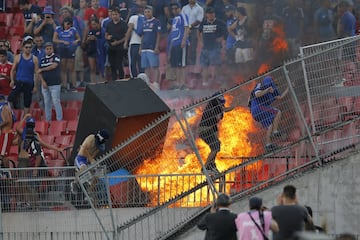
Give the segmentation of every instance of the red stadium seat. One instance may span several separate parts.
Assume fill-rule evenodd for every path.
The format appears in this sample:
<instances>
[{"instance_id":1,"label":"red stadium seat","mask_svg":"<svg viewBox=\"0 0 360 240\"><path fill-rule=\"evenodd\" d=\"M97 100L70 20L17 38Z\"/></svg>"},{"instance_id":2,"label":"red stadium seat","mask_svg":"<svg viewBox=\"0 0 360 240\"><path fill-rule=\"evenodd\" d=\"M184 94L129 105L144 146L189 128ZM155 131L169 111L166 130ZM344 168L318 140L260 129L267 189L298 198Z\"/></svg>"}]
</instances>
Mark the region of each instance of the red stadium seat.
<instances>
[{"instance_id":1,"label":"red stadium seat","mask_svg":"<svg viewBox=\"0 0 360 240\"><path fill-rule=\"evenodd\" d=\"M66 132L67 121L61 120L63 121L51 121L50 124L49 130L49 134L53 136L59 136Z\"/></svg>"},{"instance_id":2,"label":"red stadium seat","mask_svg":"<svg viewBox=\"0 0 360 240\"><path fill-rule=\"evenodd\" d=\"M72 121L68 121L67 128L67 134L74 135L76 134L78 124L78 120L70 120Z\"/></svg>"},{"instance_id":3,"label":"red stadium seat","mask_svg":"<svg viewBox=\"0 0 360 240\"><path fill-rule=\"evenodd\" d=\"M48 1L46 0L38 0L37 3L38 6L40 7L44 7L48 5Z\"/></svg>"},{"instance_id":4,"label":"red stadium seat","mask_svg":"<svg viewBox=\"0 0 360 240\"><path fill-rule=\"evenodd\" d=\"M0 13L0 26L7 26L6 23L6 13Z\"/></svg>"},{"instance_id":5,"label":"red stadium seat","mask_svg":"<svg viewBox=\"0 0 360 240\"><path fill-rule=\"evenodd\" d=\"M35 101L32 101L30 105L30 107L31 109L36 108L40 108L40 106L39 102Z\"/></svg>"},{"instance_id":6,"label":"red stadium seat","mask_svg":"<svg viewBox=\"0 0 360 240\"><path fill-rule=\"evenodd\" d=\"M49 159L54 160L58 158L58 152L55 150L50 149L46 148L43 148L43 151L46 159Z\"/></svg>"},{"instance_id":7,"label":"red stadium seat","mask_svg":"<svg viewBox=\"0 0 360 240\"><path fill-rule=\"evenodd\" d=\"M36 121L35 126L35 131L39 133L41 135L48 135L48 129L49 127L48 122L44 121Z\"/></svg>"},{"instance_id":8,"label":"red stadium seat","mask_svg":"<svg viewBox=\"0 0 360 240\"><path fill-rule=\"evenodd\" d=\"M10 26L8 31L10 36L21 36L21 38L24 34L24 27L22 26L12 26L11 28Z\"/></svg>"},{"instance_id":9,"label":"red stadium seat","mask_svg":"<svg viewBox=\"0 0 360 240\"><path fill-rule=\"evenodd\" d=\"M71 108L78 109L80 110L82 106L82 101L78 100L70 100L66 102L66 108Z\"/></svg>"},{"instance_id":10,"label":"red stadium seat","mask_svg":"<svg viewBox=\"0 0 360 240\"><path fill-rule=\"evenodd\" d=\"M72 140L72 136L70 135L63 135L61 136L56 136L55 138L55 142L54 140L55 144L56 144L60 147L66 147L70 146Z\"/></svg>"},{"instance_id":11,"label":"red stadium seat","mask_svg":"<svg viewBox=\"0 0 360 240\"><path fill-rule=\"evenodd\" d=\"M22 45L21 41L20 36L12 36L10 39L10 45L13 53L16 54L20 51L21 47L21 43Z\"/></svg>"},{"instance_id":12,"label":"red stadium seat","mask_svg":"<svg viewBox=\"0 0 360 240\"><path fill-rule=\"evenodd\" d=\"M41 140L48 144L52 145L53 144L54 144L55 137L51 135L42 135L41 138Z\"/></svg>"},{"instance_id":13,"label":"red stadium seat","mask_svg":"<svg viewBox=\"0 0 360 240\"><path fill-rule=\"evenodd\" d=\"M0 39L6 39L8 36L8 27L6 26L0 26ZM1 21L0 23L1 25Z\"/></svg>"},{"instance_id":14,"label":"red stadium seat","mask_svg":"<svg viewBox=\"0 0 360 240\"><path fill-rule=\"evenodd\" d=\"M79 117L79 111L80 111L79 109L71 108L66 108L64 109L63 110L63 120L69 121L72 120L77 120Z\"/></svg>"},{"instance_id":15,"label":"red stadium seat","mask_svg":"<svg viewBox=\"0 0 360 240\"><path fill-rule=\"evenodd\" d=\"M19 125L20 121L16 121L17 122L14 122L13 128L15 131L18 125ZM25 124L24 123L24 125L25 125ZM24 127L24 126L23 125L23 127Z\"/></svg>"},{"instance_id":16,"label":"red stadium seat","mask_svg":"<svg viewBox=\"0 0 360 240\"><path fill-rule=\"evenodd\" d=\"M13 25L16 26L24 26L25 22L24 18L23 13L19 12L21 13L16 13L14 16L13 21Z\"/></svg>"},{"instance_id":17,"label":"red stadium seat","mask_svg":"<svg viewBox=\"0 0 360 240\"><path fill-rule=\"evenodd\" d=\"M42 109L38 108L34 108L30 110L30 112L33 118L37 121L41 121L42 119Z\"/></svg>"}]
</instances>

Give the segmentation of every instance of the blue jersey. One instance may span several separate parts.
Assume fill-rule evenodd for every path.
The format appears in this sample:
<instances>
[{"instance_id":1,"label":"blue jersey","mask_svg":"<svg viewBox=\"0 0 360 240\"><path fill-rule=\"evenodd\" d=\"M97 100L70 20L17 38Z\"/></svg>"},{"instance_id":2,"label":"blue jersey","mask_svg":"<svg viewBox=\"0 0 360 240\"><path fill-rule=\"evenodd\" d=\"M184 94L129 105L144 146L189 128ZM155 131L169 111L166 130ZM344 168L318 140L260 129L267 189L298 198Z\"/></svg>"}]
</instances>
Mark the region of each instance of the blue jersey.
<instances>
[{"instance_id":1,"label":"blue jersey","mask_svg":"<svg viewBox=\"0 0 360 240\"><path fill-rule=\"evenodd\" d=\"M226 41L226 49L230 49L233 48L236 41L236 40L232 35L228 33ZM228 19L226 23L227 27L229 27L237 20L234 16L233 18Z\"/></svg>"},{"instance_id":2,"label":"blue jersey","mask_svg":"<svg viewBox=\"0 0 360 240\"><path fill-rule=\"evenodd\" d=\"M46 52L45 54L45 50L42 46L40 49L35 46L32 51L32 54L38 58L39 59L43 58L44 56L45 58ZM40 66L40 61L39 64Z\"/></svg>"},{"instance_id":3,"label":"blue jersey","mask_svg":"<svg viewBox=\"0 0 360 240\"><path fill-rule=\"evenodd\" d=\"M188 19L187 15L186 15L182 13L173 18L171 30L169 34L169 41L171 44L171 46L177 46L181 45L182 40L185 33L185 27L187 27L189 26Z\"/></svg>"},{"instance_id":4,"label":"blue jersey","mask_svg":"<svg viewBox=\"0 0 360 240\"><path fill-rule=\"evenodd\" d=\"M34 67L34 59L33 61L34 56L31 54L30 58L27 60L23 58L23 54L20 54L20 58L19 62L17 66L16 76L16 80L19 81L29 83L34 83L34 72L35 74Z\"/></svg>"},{"instance_id":5,"label":"blue jersey","mask_svg":"<svg viewBox=\"0 0 360 240\"><path fill-rule=\"evenodd\" d=\"M77 32L76 28L72 27L70 29L66 30L64 30L61 26L57 26L55 30L58 34L58 36L59 40L69 42L70 44L66 46L66 45L62 44L64 43L59 44L59 46L64 47L75 47L75 48L77 47L73 45L73 43L76 39L76 36Z\"/></svg>"},{"instance_id":6,"label":"blue jersey","mask_svg":"<svg viewBox=\"0 0 360 240\"><path fill-rule=\"evenodd\" d=\"M144 22L143 29L143 31L142 36L143 34L142 43L142 50L154 50L156 45L157 35L157 34L161 32L161 26L159 20L153 17L154 18L148 19Z\"/></svg>"},{"instance_id":7,"label":"blue jersey","mask_svg":"<svg viewBox=\"0 0 360 240\"><path fill-rule=\"evenodd\" d=\"M251 109L252 111L257 108L261 105L264 106L268 106L272 104L276 99L276 97L280 95L278 90L273 80L270 76L266 76L268 77L265 77L262 83L258 83L254 89L251 94ZM255 97L256 92L265 90L266 89L270 87L272 87L274 91L273 93L267 93L260 97Z\"/></svg>"}]
</instances>

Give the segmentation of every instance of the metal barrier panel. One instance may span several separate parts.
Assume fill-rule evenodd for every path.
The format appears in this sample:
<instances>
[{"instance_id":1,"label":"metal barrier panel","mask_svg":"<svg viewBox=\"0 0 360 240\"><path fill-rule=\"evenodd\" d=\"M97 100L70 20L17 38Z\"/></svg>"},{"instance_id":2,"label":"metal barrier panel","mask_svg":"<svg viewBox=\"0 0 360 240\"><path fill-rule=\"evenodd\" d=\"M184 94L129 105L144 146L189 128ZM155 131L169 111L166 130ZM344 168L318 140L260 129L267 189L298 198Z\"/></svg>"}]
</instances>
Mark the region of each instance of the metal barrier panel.
<instances>
[{"instance_id":1,"label":"metal barrier panel","mask_svg":"<svg viewBox=\"0 0 360 240\"><path fill-rule=\"evenodd\" d=\"M305 88L300 91L295 91L296 95L299 100L308 124L311 129L312 134L318 136L313 139L317 142L319 155L326 155L339 149L354 146L359 142L359 123L358 119L360 107L359 91L360 81L360 77L358 69L359 63L359 47L360 39L359 36L342 40L342 44L324 44L327 48L315 54L309 54L298 60L286 64L291 82L298 83L304 82ZM307 99L302 98L305 89ZM301 71L292 71L292 69L301 69Z\"/></svg>"}]
</instances>

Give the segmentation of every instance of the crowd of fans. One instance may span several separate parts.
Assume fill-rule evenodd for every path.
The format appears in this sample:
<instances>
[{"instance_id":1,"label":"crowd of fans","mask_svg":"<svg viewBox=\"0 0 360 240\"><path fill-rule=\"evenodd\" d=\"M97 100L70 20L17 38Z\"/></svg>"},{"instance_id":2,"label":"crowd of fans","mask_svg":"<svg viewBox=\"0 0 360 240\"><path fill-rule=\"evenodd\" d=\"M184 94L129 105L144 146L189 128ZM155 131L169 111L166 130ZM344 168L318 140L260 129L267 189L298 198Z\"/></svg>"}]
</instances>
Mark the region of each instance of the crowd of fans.
<instances>
[{"instance_id":1,"label":"crowd of fans","mask_svg":"<svg viewBox=\"0 0 360 240\"><path fill-rule=\"evenodd\" d=\"M358 20L360 7L359 1L345 0L277 0L271 1L259 0L253 1L231 0L173 0L169 1L139 0L72 0L72 6L63 6L57 13L50 5L42 8L34 4L29 0L19 0L19 7L23 12L25 20L25 38L33 42L33 54L38 57L39 62L45 55L44 44L50 42L54 43L54 52L60 57L61 91L75 91L77 87L83 87L87 81L93 83L130 77L143 77L153 89L173 89L206 88L217 86L225 87L239 82L239 74L244 79L255 74L262 63L266 63L271 66L276 66L286 58L297 56L300 46L354 35L359 32L360 25ZM280 52L274 51L273 40L281 31L288 48ZM5 40L0 42L0 47L7 52L7 61L13 62L14 58L10 51L9 43Z\"/></svg>"}]
</instances>

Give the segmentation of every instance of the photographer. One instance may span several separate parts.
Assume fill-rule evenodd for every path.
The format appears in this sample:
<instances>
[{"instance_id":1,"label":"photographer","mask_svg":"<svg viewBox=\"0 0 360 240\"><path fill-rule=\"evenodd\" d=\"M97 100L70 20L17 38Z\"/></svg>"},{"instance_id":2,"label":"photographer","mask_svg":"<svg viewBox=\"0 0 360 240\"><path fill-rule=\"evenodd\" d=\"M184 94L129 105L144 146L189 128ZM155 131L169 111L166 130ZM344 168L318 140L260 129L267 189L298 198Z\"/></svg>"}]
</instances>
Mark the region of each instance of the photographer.
<instances>
[{"instance_id":1,"label":"photographer","mask_svg":"<svg viewBox=\"0 0 360 240\"><path fill-rule=\"evenodd\" d=\"M225 240L223 239L230 240L237 240L236 233L236 227L235 222L236 214L231 212L229 208L231 201L230 197L226 194L220 194L216 201L216 206L212 207L210 212L196 225L201 230L206 230L205 240Z\"/></svg>"},{"instance_id":2,"label":"photographer","mask_svg":"<svg viewBox=\"0 0 360 240\"><path fill-rule=\"evenodd\" d=\"M46 167L44 159L44 155L42 150L42 146L57 151L61 152L62 149L44 142L40 139L39 134L35 132L34 127L35 129L35 120L31 116L31 114L26 114L23 118L18 125L16 130L19 136L18 143L19 148L18 163L18 168L37 167ZM35 169L32 174L33 177L38 175L37 169ZM24 123L26 123L24 128L23 129Z\"/></svg>"},{"instance_id":3,"label":"photographer","mask_svg":"<svg viewBox=\"0 0 360 240\"><path fill-rule=\"evenodd\" d=\"M279 229L277 222L272 219L272 215L270 211L266 211L268 210L262 204L262 199L257 197L252 197L249 201L249 206L250 210L249 212L239 213L235 221L238 232L238 240L257 239L262 239L266 240L270 238L268 238L269 230L271 230L278 233Z\"/></svg>"},{"instance_id":4,"label":"photographer","mask_svg":"<svg viewBox=\"0 0 360 240\"><path fill-rule=\"evenodd\" d=\"M53 42L53 37L56 27L60 25L59 24L54 18L55 13L53 11L51 6L46 6L43 12L44 18L39 21L35 26L34 31L34 35L41 35L43 38L44 42Z\"/></svg>"}]
</instances>

